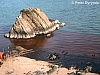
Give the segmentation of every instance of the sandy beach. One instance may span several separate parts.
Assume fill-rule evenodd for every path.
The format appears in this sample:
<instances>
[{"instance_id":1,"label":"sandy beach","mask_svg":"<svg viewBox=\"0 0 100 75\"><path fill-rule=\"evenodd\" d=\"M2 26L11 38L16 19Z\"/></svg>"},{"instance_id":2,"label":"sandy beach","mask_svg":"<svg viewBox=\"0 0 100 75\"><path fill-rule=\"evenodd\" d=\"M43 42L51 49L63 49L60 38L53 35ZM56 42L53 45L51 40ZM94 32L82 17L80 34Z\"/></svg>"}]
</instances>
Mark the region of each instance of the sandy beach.
<instances>
[{"instance_id":1,"label":"sandy beach","mask_svg":"<svg viewBox=\"0 0 100 75\"><path fill-rule=\"evenodd\" d=\"M3 64L0 68L0 75L76 75L76 71L78 70L73 69L73 68L69 70L68 69L64 67L60 67L57 65L52 64L44 61L37 61L37 60L24 57L20 56L21 57L10 57L6 59L3 63ZM82 75L98 75L100 74L90 73L84 73L83 71Z\"/></svg>"}]
</instances>

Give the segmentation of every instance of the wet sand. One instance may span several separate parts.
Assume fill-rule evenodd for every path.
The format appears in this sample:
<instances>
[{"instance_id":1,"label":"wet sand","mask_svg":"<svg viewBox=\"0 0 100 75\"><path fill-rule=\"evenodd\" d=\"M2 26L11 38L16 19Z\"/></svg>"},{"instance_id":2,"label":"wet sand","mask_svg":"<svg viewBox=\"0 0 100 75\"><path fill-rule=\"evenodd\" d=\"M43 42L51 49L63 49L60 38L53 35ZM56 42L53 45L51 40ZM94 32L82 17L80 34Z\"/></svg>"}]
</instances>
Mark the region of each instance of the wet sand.
<instances>
[{"instance_id":1,"label":"wet sand","mask_svg":"<svg viewBox=\"0 0 100 75\"><path fill-rule=\"evenodd\" d=\"M62 63L63 67L69 68L72 65L78 66L76 67L82 69L88 64L86 63L90 62L92 67L93 67L92 72L100 73L100 36L96 35L86 34L76 33L70 32L59 30L55 31L52 35L52 37L48 38L45 36L40 36L30 39L24 39L26 40L20 39L7 39L3 37L3 34L0 34L0 43L1 41L0 45L1 51L4 46L6 53L7 51L7 46L10 45L13 50L14 47L13 46L18 47L16 48L22 47L23 49L30 50L30 49L34 51L30 52L27 52L21 55L22 56L27 57L33 59L45 61L55 64L57 64ZM49 54L51 53L57 53L59 55L59 59L57 59L53 62L48 60L47 57L48 53ZM21 50L20 48L19 50Z\"/></svg>"}]
</instances>

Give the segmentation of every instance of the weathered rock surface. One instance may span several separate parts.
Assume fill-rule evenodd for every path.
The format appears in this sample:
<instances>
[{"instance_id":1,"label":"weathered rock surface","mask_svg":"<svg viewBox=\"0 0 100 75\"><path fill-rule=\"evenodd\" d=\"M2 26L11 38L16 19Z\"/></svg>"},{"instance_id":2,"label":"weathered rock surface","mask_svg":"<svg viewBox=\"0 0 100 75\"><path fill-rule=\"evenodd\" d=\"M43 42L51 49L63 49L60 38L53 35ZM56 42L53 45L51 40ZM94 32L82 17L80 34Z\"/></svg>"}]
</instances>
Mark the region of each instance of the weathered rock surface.
<instances>
[{"instance_id":1,"label":"weathered rock surface","mask_svg":"<svg viewBox=\"0 0 100 75\"><path fill-rule=\"evenodd\" d=\"M48 17L44 14L46 13L42 12L39 8L27 8L29 9L24 9L20 11L20 15L16 18L16 22L15 22L10 30L6 35L5 33L5 37L14 38L30 38L34 37L39 34L46 34L51 32L57 29L59 29L59 26L63 26L66 24L64 23L61 24L58 20L54 20L48 19Z\"/></svg>"}]
</instances>

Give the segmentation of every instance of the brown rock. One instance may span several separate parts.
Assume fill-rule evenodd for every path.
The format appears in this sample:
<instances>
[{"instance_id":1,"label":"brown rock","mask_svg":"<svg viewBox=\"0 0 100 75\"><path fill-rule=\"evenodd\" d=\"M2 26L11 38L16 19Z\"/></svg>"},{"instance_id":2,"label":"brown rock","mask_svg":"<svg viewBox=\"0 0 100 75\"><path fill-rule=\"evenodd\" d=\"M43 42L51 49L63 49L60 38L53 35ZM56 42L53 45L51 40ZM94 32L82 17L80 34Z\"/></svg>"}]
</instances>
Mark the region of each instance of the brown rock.
<instances>
[{"instance_id":1,"label":"brown rock","mask_svg":"<svg viewBox=\"0 0 100 75\"><path fill-rule=\"evenodd\" d=\"M38 8L27 8L29 9L24 9L20 11L20 15L16 18L16 21L13 25L9 32L10 33L5 34L5 37L14 38L30 38L34 37L39 34L46 34L51 32L57 29L59 29L60 24L61 25L59 21L57 20L50 20L52 19L49 20L47 16L46 16L44 12L43 12Z\"/></svg>"}]
</instances>

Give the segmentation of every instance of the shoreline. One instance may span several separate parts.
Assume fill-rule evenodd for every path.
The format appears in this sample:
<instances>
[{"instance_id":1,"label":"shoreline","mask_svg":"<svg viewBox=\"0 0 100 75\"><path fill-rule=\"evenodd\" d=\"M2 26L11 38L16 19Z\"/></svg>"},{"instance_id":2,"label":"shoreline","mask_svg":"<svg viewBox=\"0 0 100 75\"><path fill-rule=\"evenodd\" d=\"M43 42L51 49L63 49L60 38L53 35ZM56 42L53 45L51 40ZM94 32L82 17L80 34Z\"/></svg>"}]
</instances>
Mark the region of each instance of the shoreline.
<instances>
[{"instance_id":1,"label":"shoreline","mask_svg":"<svg viewBox=\"0 0 100 75\"><path fill-rule=\"evenodd\" d=\"M100 53L99 55L100 51L100 45L99 47L100 43L100 36L89 35L85 34L76 33L63 31L64 30L57 30L53 33L53 37L47 38L45 36L41 36L31 39L24 40L20 39L9 39L4 38L4 41L9 41L10 43L10 44L9 46L9 42L7 46L4 42L5 51L6 50L5 52L7 53L8 48L6 47L10 46L10 49L11 50L17 49L17 50L21 51L28 50L32 50L32 52L30 53L25 54L21 55L29 58L34 59L41 61L49 61L46 58L47 55L49 54L56 53L58 54L60 58L55 61L55 62L59 62L63 63L63 67L68 68L72 65L76 65L81 69L85 67L86 65L86 63L90 62L93 68L93 71L91 72L99 73L100 65L99 67L100 63L99 64L100 60ZM66 53L64 57L63 50Z\"/></svg>"},{"instance_id":2,"label":"shoreline","mask_svg":"<svg viewBox=\"0 0 100 75\"><path fill-rule=\"evenodd\" d=\"M22 56L18 57L10 57L5 60L3 65L0 67L0 72L1 70L0 74L3 75L9 74L10 75L17 75L15 74L20 75L38 75L36 74L41 75L68 75L76 73L76 71L83 74L88 75L99 75L99 74L87 72L88 73L81 72L77 70L72 67L71 68L69 71L68 69L63 67L59 67L58 65L54 65L50 63L43 61L37 61L37 60L24 57L20 57ZM56 67L52 69L51 67Z\"/></svg>"}]
</instances>

